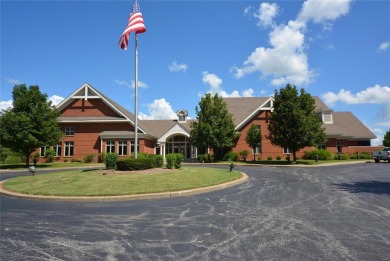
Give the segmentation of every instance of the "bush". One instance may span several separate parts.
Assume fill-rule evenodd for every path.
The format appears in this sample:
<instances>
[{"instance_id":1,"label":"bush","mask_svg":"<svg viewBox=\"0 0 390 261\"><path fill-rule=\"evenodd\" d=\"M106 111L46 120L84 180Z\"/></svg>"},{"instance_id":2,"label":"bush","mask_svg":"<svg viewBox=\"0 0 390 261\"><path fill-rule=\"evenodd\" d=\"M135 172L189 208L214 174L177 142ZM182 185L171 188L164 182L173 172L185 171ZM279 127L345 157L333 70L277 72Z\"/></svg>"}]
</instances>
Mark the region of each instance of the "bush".
<instances>
[{"instance_id":1,"label":"bush","mask_svg":"<svg viewBox=\"0 0 390 261\"><path fill-rule=\"evenodd\" d=\"M199 154L197 157L199 163L206 163L213 162L214 160L214 159L213 155L207 154Z\"/></svg>"},{"instance_id":2,"label":"bush","mask_svg":"<svg viewBox=\"0 0 390 261\"><path fill-rule=\"evenodd\" d=\"M164 160L162 155L156 155L155 157L156 167L158 168L162 168L163 166Z\"/></svg>"},{"instance_id":3,"label":"bush","mask_svg":"<svg viewBox=\"0 0 390 261\"><path fill-rule=\"evenodd\" d=\"M238 153L231 151L226 154L225 155L223 159L225 161L237 161L239 156Z\"/></svg>"},{"instance_id":4,"label":"bush","mask_svg":"<svg viewBox=\"0 0 390 261\"><path fill-rule=\"evenodd\" d=\"M244 150L239 153L242 158L243 156L243 158L245 162L248 155L249 155L249 151L248 150Z\"/></svg>"},{"instance_id":5,"label":"bush","mask_svg":"<svg viewBox=\"0 0 390 261\"><path fill-rule=\"evenodd\" d=\"M316 159L316 155L318 155L318 159L321 160L332 160L335 158L333 153L327 150L314 150L312 151L305 151L303 157L303 159L310 159L314 160Z\"/></svg>"},{"instance_id":6,"label":"bush","mask_svg":"<svg viewBox=\"0 0 390 261\"><path fill-rule=\"evenodd\" d=\"M363 152L361 153L354 153L350 155L350 159L371 159L371 154L367 152Z\"/></svg>"},{"instance_id":7,"label":"bush","mask_svg":"<svg viewBox=\"0 0 390 261\"><path fill-rule=\"evenodd\" d=\"M184 159L184 155L180 153L172 153L167 155L166 157L167 161L166 167L169 169L177 168L177 169L181 168L181 165Z\"/></svg>"},{"instance_id":8,"label":"bush","mask_svg":"<svg viewBox=\"0 0 390 261\"><path fill-rule=\"evenodd\" d=\"M78 162L79 163L83 161L81 159L73 158L72 157L71 162Z\"/></svg>"},{"instance_id":9,"label":"bush","mask_svg":"<svg viewBox=\"0 0 390 261\"><path fill-rule=\"evenodd\" d=\"M4 161L5 164L14 164L21 163L23 162L21 157L19 155L11 154L12 155L8 155L6 159Z\"/></svg>"},{"instance_id":10,"label":"bush","mask_svg":"<svg viewBox=\"0 0 390 261\"><path fill-rule=\"evenodd\" d=\"M270 161L274 158L272 156L268 156L267 159L269 161Z\"/></svg>"},{"instance_id":11,"label":"bush","mask_svg":"<svg viewBox=\"0 0 390 261\"><path fill-rule=\"evenodd\" d=\"M106 159L105 166L106 164L106 169L114 169L116 168L116 164L118 160L118 155L115 153L107 153L106 155Z\"/></svg>"},{"instance_id":12,"label":"bush","mask_svg":"<svg viewBox=\"0 0 390 261\"><path fill-rule=\"evenodd\" d=\"M54 162L55 156L55 151L52 149L47 149L44 157L45 158L47 163L51 163Z\"/></svg>"},{"instance_id":13,"label":"bush","mask_svg":"<svg viewBox=\"0 0 390 261\"><path fill-rule=\"evenodd\" d=\"M257 157L257 160L260 161L262 160L262 156L261 155Z\"/></svg>"},{"instance_id":14,"label":"bush","mask_svg":"<svg viewBox=\"0 0 390 261\"><path fill-rule=\"evenodd\" d=\"M116 163L116 166L118 170L125 171L142 170L147 169L151 169L156 167L156 163L155 159L151 158L136 158L138 159L132 158L127 158L123 159L119 159Z\"/></svg>"},{"instance_id":15,"label":"bush","mask_svg":"<svg viewBox=\"0 0 390 261\"><path fill-rule=\"evenodd\" d=\"M84 159L84 163L92 163L94 160L94 154L89 154L85 156Z\"/></svg>"},{"instance_id":16,"label":"bush","mask_svg":"<svg viewBox=\"0 0 390 261\"><path fill-rule=\"evenodd\" d=\"M276 158L279 162L280 161L282 157L281 156L277 156Z\"/></svg>"},{"instance_id":17,"label":"bush","mask_svg":"<svg viewBox=\"0 0 390 261\"><path fill-rule=\"evenodd\" d=\"M64 162L68 162L68 159L64 159Z\"/></svg>"},{"instance_id":18,"label":"bush","mask_svg":"<svg viewBox=\"0 0 390 261\"><path fill-rule=\"evenodd\" d=\"M349 156L344 153L341 153L340 155L340 159L343 160L348 160L349 158ZM334 155L334 159L340 160L339 159L339 154L337 153L335 154Z\"/></svg>"}]
</instances>

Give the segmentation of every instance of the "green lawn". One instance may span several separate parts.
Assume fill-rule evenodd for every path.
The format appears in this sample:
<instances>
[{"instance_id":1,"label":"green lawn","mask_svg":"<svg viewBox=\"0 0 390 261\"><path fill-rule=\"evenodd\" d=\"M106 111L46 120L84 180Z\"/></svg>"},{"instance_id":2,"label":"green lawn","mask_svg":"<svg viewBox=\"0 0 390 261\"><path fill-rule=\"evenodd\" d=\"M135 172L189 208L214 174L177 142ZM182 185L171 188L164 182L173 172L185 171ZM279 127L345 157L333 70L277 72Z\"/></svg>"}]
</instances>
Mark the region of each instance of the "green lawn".
<instances>
[{"instance_id":1,"label":"green lawn","mask_svg":"<svg viewBox=\"0 0 390 261\"><path fill-rule=\"evenodd\" d=\"M33 176L29 176L19 177L8 180L3 183L3 187L8 190L25 194L46 195L69 196L102 196L125 195L165 192L184 190L210 186L223 183L240 178L240 173L236 172L230 172L226 169L204 168L191 168L190 167L157 174L134 174L128 175L124 174L106 175L102 175L100 171L95 170L91 171L86 171L78 170L47 174L40 174Z\"/></svg>"}]
</instances>

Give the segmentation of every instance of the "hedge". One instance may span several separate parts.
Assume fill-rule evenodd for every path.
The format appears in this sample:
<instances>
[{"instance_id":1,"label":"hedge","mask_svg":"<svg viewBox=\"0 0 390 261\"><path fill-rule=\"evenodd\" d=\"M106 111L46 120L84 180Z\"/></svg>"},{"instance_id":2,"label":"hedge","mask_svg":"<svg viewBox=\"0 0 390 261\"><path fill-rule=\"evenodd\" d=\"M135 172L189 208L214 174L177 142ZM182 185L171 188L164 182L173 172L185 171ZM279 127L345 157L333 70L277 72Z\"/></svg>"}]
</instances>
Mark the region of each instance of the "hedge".
<instances>
[{"instance_id":1,"label":"hedge","mask_svg":"<svg viewBox=\"0 0 390 261\"><path fill-rule=\"evenodd\" d=\"M156 160L152 158L136 158L138 159L131 158L127 158L125 159L121 159L116 162L117 168L117 170L126 171L141 170L155 168L156 166Z\"/></svg>"}]
</instances>

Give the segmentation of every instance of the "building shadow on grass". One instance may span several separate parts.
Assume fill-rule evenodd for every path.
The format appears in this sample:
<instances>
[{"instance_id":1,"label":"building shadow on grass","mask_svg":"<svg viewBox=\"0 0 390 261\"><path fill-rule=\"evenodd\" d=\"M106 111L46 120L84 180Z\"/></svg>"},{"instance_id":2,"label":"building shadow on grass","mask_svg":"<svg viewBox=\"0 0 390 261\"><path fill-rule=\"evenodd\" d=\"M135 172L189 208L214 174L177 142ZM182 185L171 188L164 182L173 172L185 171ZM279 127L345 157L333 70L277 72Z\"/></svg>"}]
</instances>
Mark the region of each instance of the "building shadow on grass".
<instances>
[{"instance_id":1,"label":"building shadow on grass","mask_svg":"<svg viewBox=\"0 0 390 261\"><path fill-rule=\"evenodd\" d=\"M377 194L382 195L380 194L390 195L390 182L374 181L360 181L362 182L346 183L338 183L340 184L333 183L332 186L340 190L347 191L353 193L363 193L361 192Z\"/></svg>"}]
</instances>

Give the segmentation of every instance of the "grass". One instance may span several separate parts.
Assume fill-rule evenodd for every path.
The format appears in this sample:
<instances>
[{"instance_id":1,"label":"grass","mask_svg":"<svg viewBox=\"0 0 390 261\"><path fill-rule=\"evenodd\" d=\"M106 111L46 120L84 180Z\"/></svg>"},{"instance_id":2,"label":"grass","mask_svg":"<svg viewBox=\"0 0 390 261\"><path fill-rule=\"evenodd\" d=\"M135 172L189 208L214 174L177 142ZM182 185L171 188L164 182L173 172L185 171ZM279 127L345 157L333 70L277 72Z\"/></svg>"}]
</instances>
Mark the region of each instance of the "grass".
<instances>
[{"instance_id":1,"label":"grass","mask_svg":"<svg viewBox=\"0 0 390 261\"><path fill-rule=\"evenodd\" d=\"M54 162L52 163L38 163L36 166L37 169L52 168L57 168L76 167L87 167L94 164L99 164L97 163L93 163L73 162ZM25 163L17 163L13 164L0 164L0 169L26 169L26 167ZM33 166L32 162L31 164L30 162L30 166Z\"/></svg>"},{"instance_id":2,"label":"grass","mask_svg":"<svg viewBox=\"0 0 390 261\"><path fill-rule=\"evenodd\" d=\"M98 171L83 171L79 170L56 173L19 177L8 180L3 183L3 187L8 190L25 194L44 195L71 196L101 196L128 195L176 191L210 186L220 184L240 178L240 173L226 170L210 168L182 168L182 169L156 174L134 174L128 175L124 174L110 175L103 175Z\"/></svg>"}]
</instances>

